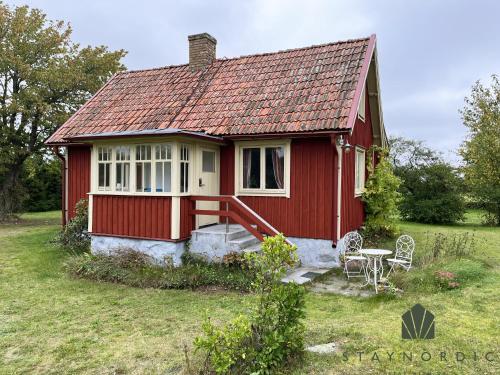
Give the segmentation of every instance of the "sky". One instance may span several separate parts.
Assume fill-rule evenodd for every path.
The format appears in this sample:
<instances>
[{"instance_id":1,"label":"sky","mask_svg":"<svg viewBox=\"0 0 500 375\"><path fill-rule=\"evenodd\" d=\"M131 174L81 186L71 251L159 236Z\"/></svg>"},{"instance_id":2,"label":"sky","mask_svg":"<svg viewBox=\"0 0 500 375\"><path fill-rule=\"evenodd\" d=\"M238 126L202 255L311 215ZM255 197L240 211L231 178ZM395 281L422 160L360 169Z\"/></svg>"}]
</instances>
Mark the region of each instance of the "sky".
<instances>
[{"instance_id":1,"label":"sky","mask_svg":"<svg viewBox=\"0 0 500 375\"><path fill-rule=\"evenodd\" d=\"M316 0L185 0L170 1L146 0L79 0L13 0L4 2L11 5L27 5L42 9L50 19L68 21L73 29L72 40L83 45L105 45L112 49L125 49L128 53L123 62L129 70L188 63L188 35L206 31L217 39L217 57L231 57L308 46L376 34L383 115L387 134L423 140L428 146L440 150L449 161L458 162L456 150L467 134L458 112L477 79L488 85L492 74L500 74L500 0L469 0L415 0L386 1L380 0L350 1Z\"/></svg>"}]
</instances>

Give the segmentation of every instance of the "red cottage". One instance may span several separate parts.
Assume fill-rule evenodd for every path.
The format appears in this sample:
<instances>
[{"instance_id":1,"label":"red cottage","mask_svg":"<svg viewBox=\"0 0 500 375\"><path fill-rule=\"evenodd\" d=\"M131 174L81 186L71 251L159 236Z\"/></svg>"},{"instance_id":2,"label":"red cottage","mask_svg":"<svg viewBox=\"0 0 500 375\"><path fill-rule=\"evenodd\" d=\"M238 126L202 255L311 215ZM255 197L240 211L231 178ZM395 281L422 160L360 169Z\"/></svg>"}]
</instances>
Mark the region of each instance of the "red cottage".
<instances>
[{"instance_id":1,"label":"red cottage","mask_svg":"<svg viewBox=\"0 0 500 375\"><path fill-rule=\"evenodd\" d=\"M283 232L296 245L303 264L315 266L333 266L337 264L336 244L346 232L361 227L365 216L361 197L366 177L365 162L370 145L386 145L380 100L375 37L333 43L270 53L223 59L216 59L216 40L207 33L189 36L189 64L144 70L123 72L115 75L46 142L64 158L64 222L73 218L76 203L83 198L89 199L89 228L94 252L108 252L124 247L146 252L161 262L170 257L178 265L186 243L190 239L190 250L214 259L228 252L255 248L263 236Z\"/></svg>"}]
</instances>

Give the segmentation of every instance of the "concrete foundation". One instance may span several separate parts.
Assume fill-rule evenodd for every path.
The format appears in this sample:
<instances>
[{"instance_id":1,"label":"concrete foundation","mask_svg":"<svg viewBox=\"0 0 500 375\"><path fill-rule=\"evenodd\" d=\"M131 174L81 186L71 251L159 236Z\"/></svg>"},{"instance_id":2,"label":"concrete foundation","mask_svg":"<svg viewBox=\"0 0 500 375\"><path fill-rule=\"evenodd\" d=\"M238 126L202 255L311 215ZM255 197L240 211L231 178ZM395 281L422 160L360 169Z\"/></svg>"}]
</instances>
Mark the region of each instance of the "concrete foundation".
<instances>
[{"instance_id":1,"label":"concrete foundation","mask_svg":"<svg viewBox=\"0 0 500 375\"><path fill-rule=\"evenodd\" d=\"M310 267L327 268L339 267L340 264L339 259L339 254L337 249L332 247L333 242L329 240L304 238L290 237L286 238L297 246L297 253L302 264L302 266Z\"/></svg>"},{"instance_id":2,"label":"concrete foundation","mask_svg":"<svg viewBox=\"0 0 500 375\"><path fill-rule=\"evenodd\" d=\"M185 248L185 242L172 242L153 240L148 240L124 238L107 236L91 236L91 250L93 254L102 254L111 255L116 252L125 249L129 249L147 254L156 262L163 265L172 263L175 267L181 265L181 256Z\"/></svg>"}]
</instances>

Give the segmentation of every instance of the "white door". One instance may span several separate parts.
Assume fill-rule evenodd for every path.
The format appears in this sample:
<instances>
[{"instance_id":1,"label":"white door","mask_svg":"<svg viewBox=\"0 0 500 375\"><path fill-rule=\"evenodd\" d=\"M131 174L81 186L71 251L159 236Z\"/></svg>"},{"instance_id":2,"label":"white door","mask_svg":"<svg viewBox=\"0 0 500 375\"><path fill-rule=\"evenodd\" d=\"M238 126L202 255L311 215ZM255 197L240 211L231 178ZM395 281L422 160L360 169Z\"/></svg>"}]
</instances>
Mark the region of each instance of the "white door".
<instances>
[{"instance_id":1,"label":"white door","mask_svg":"<svg viewBox=\"0 0 500 375\"><path fill-rule=\"evenodd\" d=\"M198 188L198 195L213 196L219 195L219 152L218 148L198 147L197 173L195 183ZM196 215L196 228L207 225L219 223L219 216ZM210 210L219 210L219 202L203 201L197 201L197 209Z\"/></svg>"}]
</instances>

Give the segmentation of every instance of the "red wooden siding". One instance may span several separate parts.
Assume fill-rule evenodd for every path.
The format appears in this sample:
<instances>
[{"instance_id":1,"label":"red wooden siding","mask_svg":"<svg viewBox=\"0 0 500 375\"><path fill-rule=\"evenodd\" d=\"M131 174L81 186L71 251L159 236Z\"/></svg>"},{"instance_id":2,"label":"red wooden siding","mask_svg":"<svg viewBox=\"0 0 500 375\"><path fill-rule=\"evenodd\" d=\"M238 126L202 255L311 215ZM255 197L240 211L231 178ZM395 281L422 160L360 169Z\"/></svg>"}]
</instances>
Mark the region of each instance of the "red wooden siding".
<instances>
[{"instance_id":1,"label":"red wooden siding","mask_svg":"<svg viewBox=\"0 0 500 375\"><path fill-rule=\"evenodd\" d=\"M189 215L190 206L193 204L189 197L181 197L180 200L180 239L184 239L191 236L191 232L194 228L195 220L194 216Z\"/></svg>"},{"instance_id":2,"label":"red wooden siding","mask_svg":"<svg viewBox=\"0 0 500 375\"><path fill-rule=\"evenodd\" d=\"M333 175L335 171L333 167L333 159L334 147L331 143L330 138L316 139L293 139L291 146L291 184L290 198L278 197L240 196L239 198L278 230L288 236L325 239L331 239L333 235ZM234 146L221 147L221 179L220 186L221 194L234 194Z\"/></svg>"},{"instance_id":3,"label":"red wooden siding","mask_svg":"<svg viewBox=\"0 0 500 375\"><path fill-rule=\"evenodd\" d=\"M365 217L364 204L360 197L355 197L355 145L364 147L367 151L366 156L368 160L368 149L373 145L373 136L368 97L366 94L365 120L364 122L358 118L356 121L352 135L346 138L352 146L351 152L347 153L344 152L342 174L342 194L341 217L341 234L342 236L349 231L359 228L363 223ZM367 177L367 170L364 175Z\"/></svg>"},{"instance_id":4,"label":"red wooden siding","mask_svg":"<svg viewBox=\"0 0 500 375\"><path fill-rule=\"evenodd\" d=\"M74 218L75 213L75 206L78 201L82 199L87 199L90 191L90 147L86 146L70 146L68 149L68 208L67 206L68 214L68 219Z\"/></svg>"},{"instance_id":5,"label":"red wooden siding","mask_svg":"<svg viewBox=\"0 0 500 375\"><path fill-rule=\"evenodd\" d=\"M94 234L112 235L141 238L169 240L171 232L171 197L137 196L103 195L93 195L93 209L92 232Z\"/></svg>"}]
</instances>

